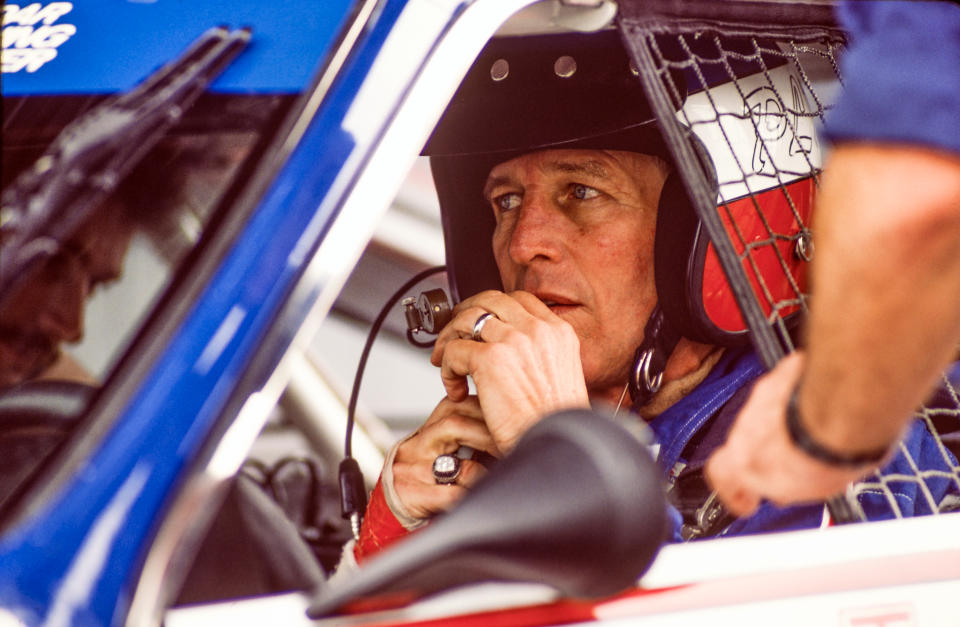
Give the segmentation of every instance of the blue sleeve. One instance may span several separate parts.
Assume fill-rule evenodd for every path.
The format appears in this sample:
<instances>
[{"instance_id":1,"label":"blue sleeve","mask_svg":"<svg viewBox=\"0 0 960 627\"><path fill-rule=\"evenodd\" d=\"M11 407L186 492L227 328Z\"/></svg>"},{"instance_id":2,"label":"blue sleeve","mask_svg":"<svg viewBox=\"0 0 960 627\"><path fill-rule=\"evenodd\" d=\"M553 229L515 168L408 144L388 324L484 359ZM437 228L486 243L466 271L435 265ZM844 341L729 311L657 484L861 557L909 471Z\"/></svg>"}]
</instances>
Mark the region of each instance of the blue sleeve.
<instances>
[{"instance_id":1,"label":"blue sleeve","mask_svg":"<svg viewBox=\"0 0 960 627\"><path fill-rule=\"evenodd\" d=\"M863 140L918 144L960 153L960 4L948 0L932 1L901 1L849 0L838 7L838 18L851 36L850 47L841 60L845 89L826 121L826 135L831 141Z\"/></svg>"},{"instance_id":2,"label":"blue sleeve","mask_svg":"<svg viewBox=\"0 0 960 627\"><path fill-rule=\"evenodd\" d=\"M683 518L679 511L674 505L667 503L667 508L668 522L670 527L667 542L672 543L680 543L684 541L681 534L683 522Z\"/></svg>"}]
</instances>

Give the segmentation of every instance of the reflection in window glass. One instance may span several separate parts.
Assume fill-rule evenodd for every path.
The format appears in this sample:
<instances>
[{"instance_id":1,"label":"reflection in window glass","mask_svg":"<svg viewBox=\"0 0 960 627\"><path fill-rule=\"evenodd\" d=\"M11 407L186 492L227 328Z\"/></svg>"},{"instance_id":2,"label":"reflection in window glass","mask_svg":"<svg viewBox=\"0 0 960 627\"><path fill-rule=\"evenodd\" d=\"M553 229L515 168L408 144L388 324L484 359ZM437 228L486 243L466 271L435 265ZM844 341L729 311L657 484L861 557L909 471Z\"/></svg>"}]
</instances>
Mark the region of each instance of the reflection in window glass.
<instances>
[{"instance_id":1,"label":"reflection in window glass","mask_svg":"<svg viewBox=\"0 0 960 627\"><path fill-rule=\"evenodd\" d=\"M58 235L56 226L70 223L72 204L61 205L62 210L45 216L41 226L19 245L42 251L0 296L0 405L58 401L57 407L35 407L29 415L19 410L12 415L21 425L0 434L0 500L27 476L60 440L122 355L161 298L191 252L202 242L207 227L219 220L217 208L241 171L248 172L288 107L292 97L237 97L211 96L196 105L178 128L159 141L104 200L77 217L77 225ZM99 102L103 97L40 97L34 106L24 98L4 98L3 151L4 222L0 231L0 261L13 258L13 225L23 224L22 217L11 219L9 191L25 184L20 176L34 165L64 126Z\"/></svg>"},{"instance_id":2,"label":"reflection in window glass","mask_svg":"<svg viewBox=\"0 0 960 627\"><path fill-rule=\"evenodd\" d=\"M44 259L0 302L0 386L6 387L37 379L73 380L93 384L101 381L171 276L171 272L198 240L215 204L257 139L254 133L223 133L214 135L189 135L172 137L160 143L123 183Z\"/></svg>"}]
</instances>

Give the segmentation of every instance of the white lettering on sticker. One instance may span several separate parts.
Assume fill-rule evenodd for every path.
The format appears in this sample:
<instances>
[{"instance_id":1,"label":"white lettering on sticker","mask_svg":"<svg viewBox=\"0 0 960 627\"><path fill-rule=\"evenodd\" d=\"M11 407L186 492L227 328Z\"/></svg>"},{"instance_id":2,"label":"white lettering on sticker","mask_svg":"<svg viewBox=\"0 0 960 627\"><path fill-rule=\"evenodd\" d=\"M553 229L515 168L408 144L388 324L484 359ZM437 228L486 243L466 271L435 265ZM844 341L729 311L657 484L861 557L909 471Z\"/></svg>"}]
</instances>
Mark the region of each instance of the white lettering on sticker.
<instances>
[{"instance_id":1,"label":"white lettering on sticker","mask_svg":"<svg viewBox=\"0 0 960 627\"><path fill-rule=\"evenodd\" d=\"M42 20L44 25L50 25L64 15L70 12L73 8L73 4L69 2L53 2L44 6L39 3L33 3L22 8L18 5L8 4L4 6L3 15L3 25L17 24L33 26Z\"/></svg>"},{"instance_id":2,"label":"white lettering on sticker","mask_svg":"<svg viewBox=\"0 0 960 627\"><path fill-rule=\"evenodd\" d=\"M57 49L4 49L0 58L0 65L3 73L14 73L25 69L28 72L35 72L42 66L56 57L57 53Z\"/></svg>"},{"instance_id":3,"label":"white lettering on sticker","mask_svg":"<svg viewBox=\"0 0 960 627\"><path fill-rule=\"evenodd\" d=\"M44 65L57 57L57 49L77 33L76 25L67 23L53 24L73 9L73 4L69 2L53 2L46 5L35 3L24 6L8 4L3 7L2 51L0 55L0 65L3 73L16 73L24 70L30 73L35 72Z\"/></svg>"}]
</instances>

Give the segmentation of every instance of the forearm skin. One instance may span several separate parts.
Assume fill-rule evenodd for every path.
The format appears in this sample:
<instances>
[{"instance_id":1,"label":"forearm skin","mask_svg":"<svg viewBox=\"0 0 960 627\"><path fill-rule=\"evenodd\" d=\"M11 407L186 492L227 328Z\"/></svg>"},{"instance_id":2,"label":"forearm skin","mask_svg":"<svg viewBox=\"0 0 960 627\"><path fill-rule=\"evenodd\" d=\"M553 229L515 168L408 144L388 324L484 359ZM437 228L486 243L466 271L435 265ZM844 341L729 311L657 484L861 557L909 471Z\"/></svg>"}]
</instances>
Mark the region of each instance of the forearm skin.
<instances>
[{"instance_id":1,"label":"forearm skin","mask_svg":"<svg viewBox=\"0 0 960 627\"><path fill-rule=\"evenodd\" d=\"M813 296L808 332L809 355L800 392L801 415L815 439L838 451L869 451L890 444L901 432L916 406L924 400L944 366L955 356L960 335L960 156L933 149L891 144L849 143L836 147L826 168L820 198L813 225L817 246L813 270Z\"/></svg>"}]
</instances>

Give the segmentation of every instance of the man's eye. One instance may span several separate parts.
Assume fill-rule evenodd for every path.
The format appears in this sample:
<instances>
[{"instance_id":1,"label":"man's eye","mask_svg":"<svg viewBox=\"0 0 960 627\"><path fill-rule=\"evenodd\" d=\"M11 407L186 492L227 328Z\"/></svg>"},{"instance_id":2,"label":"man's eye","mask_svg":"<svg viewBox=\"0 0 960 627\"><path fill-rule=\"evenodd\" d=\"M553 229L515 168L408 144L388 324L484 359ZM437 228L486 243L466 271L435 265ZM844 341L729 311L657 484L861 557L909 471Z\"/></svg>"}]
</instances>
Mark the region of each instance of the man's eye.
<instances>
[{"instance_id":1,"label":"man's eye","mask_svg":"<svg viewBox=\"0 0 960 627\"><path fill-rule=\"evenodd\" d=\"M516 193L507 193L495 197L494 201L497 207L501 210L507 211L519 208L521 201L521 196Z\"/></svg>"},{"instance_id":2,"label":"man's eye","mask_svg":"<svg viewBox=\"0 0 960 627\"><path fill-rule=\"evenodd\" d=\"M571 186L571 193L573 197L579 200L585 200L594 198L600 195L599 191L586 185L580 184L575 184Z\"/></svg>"}]
</instances>

